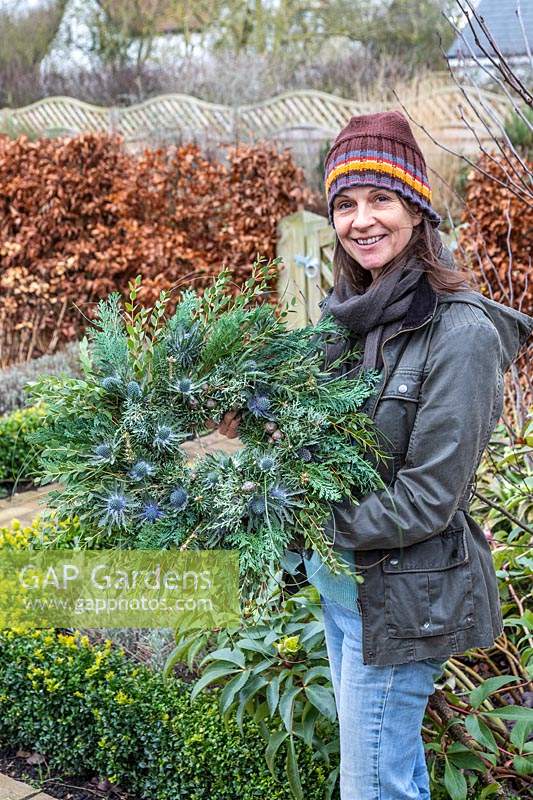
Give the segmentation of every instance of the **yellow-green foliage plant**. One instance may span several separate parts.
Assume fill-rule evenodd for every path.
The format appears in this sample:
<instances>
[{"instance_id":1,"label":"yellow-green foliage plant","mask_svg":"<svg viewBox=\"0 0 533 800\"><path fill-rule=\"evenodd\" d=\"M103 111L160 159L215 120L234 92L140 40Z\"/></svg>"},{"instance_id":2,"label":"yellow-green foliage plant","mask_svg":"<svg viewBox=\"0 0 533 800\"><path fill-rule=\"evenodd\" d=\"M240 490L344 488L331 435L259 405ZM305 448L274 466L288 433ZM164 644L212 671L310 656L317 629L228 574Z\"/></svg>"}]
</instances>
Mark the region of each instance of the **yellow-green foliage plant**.
<instances>
[{"instance_id":1,"label":"yellow-green foliage plant","mask_svg":"<svg viewBox=\"0 0 533 800\"><path fill-rule=\"evenodd\" d=\"M0 483L14 484L31 482L36 475L37 461L40 448L36 445L29 442L29 435L41 427L46 413L41 403L27 408L17 410L7 415L0 417Z\"/></svg>"},{"instance_id":2,"label":"yellow-green foliage plant","mask_svg":"<svg viewBox=\"0 0 533 800\"><path fill-rule=\"evenodd\" d=\"M99 775L128 791L159 800L197 800L201 797L212 797L218 800L260 800L289 800L290 793L279 768L275 779L259 755L262 741L257 725L246 719L242 736L235 721L225 724L218 709L218 691L202 695L191 702L190 686L175 679L166 684L160 674L129 661L122 650L113 647L109 641L92 647L87 637L75 632L71 635L51 630L17 631L0 631L0 745L35 750L45 755L50 770L62 775ZM323 767L313 761L311 749L299 744L298 753L307 800L323 800L325 779Z\"/></svg>"}]
</instances>

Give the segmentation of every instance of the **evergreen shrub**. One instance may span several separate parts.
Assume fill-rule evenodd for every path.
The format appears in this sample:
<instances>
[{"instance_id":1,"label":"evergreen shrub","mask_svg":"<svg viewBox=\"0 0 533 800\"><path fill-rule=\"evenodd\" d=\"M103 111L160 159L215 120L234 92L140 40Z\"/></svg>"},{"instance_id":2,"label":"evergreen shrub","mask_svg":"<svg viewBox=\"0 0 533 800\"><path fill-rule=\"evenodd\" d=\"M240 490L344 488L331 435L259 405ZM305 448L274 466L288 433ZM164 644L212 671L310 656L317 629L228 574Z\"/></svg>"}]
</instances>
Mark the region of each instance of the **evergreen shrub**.
<instances>
[{"instance_id":1,"label":"evergreen shrub","mask_svg":"<svg viewBox=\"0 0 533 800\"><path fill-rule=\"evenodd\" d=\"M102 646L91 646L87 637L76 632L72 635L50 630L0 631L0 744L35 750L45 755L50 769L64 775L97 774L143 797L160 800L201 800L209 798L220 800L289 800L290 794L279 765L279 782L273 778L263 758L264 742L253 720L245 720L242 737L234 720L224 722L218 710L218 690L203 694L191 702L188 684L175 680L165 682L162 677L142 665L136 666L127 660L123 651L112 647L109 640ZM299 744L298 752L306 800L323 798L325 774L321 765L313 761L311 749Z\"/></svg>"},{"instance_id":2,"label":"evergreen shrub","mask_svg":"<svg viewBox=\"0 0 533 800\"><path fill-rule=\"evenodd\" d=\"M28 437L41 426L44 415L43 407L38 404L27 408L15 410L11 413L0 418L0 483L25 483L31 481L36 473L37 466L38 446L30 443Z\"/></svg>"}]
</instances>

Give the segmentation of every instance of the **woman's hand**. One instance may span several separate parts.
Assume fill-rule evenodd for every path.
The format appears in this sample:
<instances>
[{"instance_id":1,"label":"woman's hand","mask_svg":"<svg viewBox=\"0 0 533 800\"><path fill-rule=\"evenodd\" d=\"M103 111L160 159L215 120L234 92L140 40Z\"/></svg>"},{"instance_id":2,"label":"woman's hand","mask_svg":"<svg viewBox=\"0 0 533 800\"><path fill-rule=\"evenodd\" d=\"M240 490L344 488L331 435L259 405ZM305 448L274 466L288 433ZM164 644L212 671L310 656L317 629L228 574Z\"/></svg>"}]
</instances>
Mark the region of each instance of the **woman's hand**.
<instances>
[{"instance_id":1,"label":"woman's hand","mask_svg":"<svg viewBox=\"0 0 533 800\"><path fill-rule=\"evenodd\" d=\"M218 424L213 420L208 420L206 424L213 429L217 429L218 432L230 439L237 438L238 434L238 426L241 420L241 418L238 411L231 411L226 412L221 422Z\"/></svg>"}]
</instances>

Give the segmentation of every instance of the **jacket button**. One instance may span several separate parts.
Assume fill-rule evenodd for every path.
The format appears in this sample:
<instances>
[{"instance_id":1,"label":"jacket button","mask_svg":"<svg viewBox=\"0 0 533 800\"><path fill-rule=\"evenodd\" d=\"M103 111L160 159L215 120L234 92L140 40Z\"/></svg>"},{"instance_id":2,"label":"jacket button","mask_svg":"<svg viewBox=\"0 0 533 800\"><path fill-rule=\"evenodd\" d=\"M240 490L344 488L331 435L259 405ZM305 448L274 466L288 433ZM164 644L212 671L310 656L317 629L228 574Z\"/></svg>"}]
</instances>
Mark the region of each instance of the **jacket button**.
<instances>
[{"instance_id":1,"label":"jacket button","mask_svg":"<svg viewBox=\"0 0 533 800\"><path fill-rule=\"evenodd\" d=\"M399 559L393 558L388 562L392 565L395 566L399 563L398 560Z\"/></svg>"},{"instance_id":2,"label":"jacket button","mask_svg":"<svg viewBox=\"0 0 533 800\"><path fill-rule=\"evenodd\" d=\"M398 391L401 393L406 393L408 388L406 384L400 384L398 387Z\"/></svg>"}]
</instances>

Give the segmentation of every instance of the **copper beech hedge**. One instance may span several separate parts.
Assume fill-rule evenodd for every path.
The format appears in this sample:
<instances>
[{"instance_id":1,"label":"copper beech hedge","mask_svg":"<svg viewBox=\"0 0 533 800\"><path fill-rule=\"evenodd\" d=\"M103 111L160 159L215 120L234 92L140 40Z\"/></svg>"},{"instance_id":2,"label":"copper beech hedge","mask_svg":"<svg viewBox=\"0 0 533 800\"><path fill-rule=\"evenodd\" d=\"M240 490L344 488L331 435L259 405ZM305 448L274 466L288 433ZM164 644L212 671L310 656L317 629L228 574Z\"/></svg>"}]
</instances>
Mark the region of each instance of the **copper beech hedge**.
<instances>
[{"instance_id":1,"label":"copper beech hedge","mask_svg":"<svg viewBox=\"0 0 533 800\"><path fill-rule=\"evenodd\" d=\"M485 155L479 160L479 165L488 175L472 170L466 186L465 208L461 222L466 223L459 240L459 249L470 263L479 280L480 290L497 301L518 308L521 303L521 310L528 314L533 314L533 281L531 273L531 232L533 228L533 210L522 200L492 179L491 175L505 184L510 171L500 155L492 153L492 157ZM515 182L522 180L525 186L530 185L533 163L528 163L529 173L510 152L507 157L513 160L517 174L512 176Z\"/></svg>"},{"instance_id":2,"label":"copper beech hedge","mask_svg":"<svg viewBox=\"0 0 533 800\"><path fill-rule=\"evenodd\" d=\"M515 183L521 182L526 186L530 185L533 163L524 161L528 172L511 152L507 152L507 162L499 153L484 154L477 164L486 174L474 169L468 177L462 222L467 223L461 230L458 252L462 255L463 265L471 266L477 278L480 291L497 301L521 310L529 315L533 315L533 276L531 272L531 232L533 228L533 211L528 205L505 187L509 174ZM511 374L507 375L506 410L511 419L517 412L524 418L533 400L533 384L530 367L532 348L531 344L516 361L516 378ZM513 164L514 174L510 170L509 164Z\"/></svg>"},{"instance_id":3,"label":"copper beech hedge","mask_svg":"<svg viewBox=\"0 0 533 800\"><path fill-rule=\"evenodd\" d=\"M84 316L92 319L97 301L113 290L123 291L130 279L141 272L147 300L164 288L194 286L201 290L224 265L232 269L235 279L234 292L250 274L251 264L258 253L270 259L275 255L276 225L280 218L310 203L312 194L305 188L303 171L294 164L289 149L279 152L270 144L227 148L225 162L208 157L194 144L145 151L137 155L126 152L119 137L89 134L74 138L31 141L0 139L0 366L54 350L57 345L78 337L84 328Z\"/></svg>"}]
</instances>

